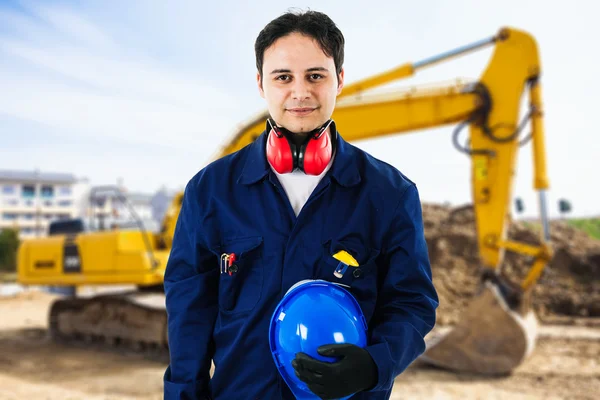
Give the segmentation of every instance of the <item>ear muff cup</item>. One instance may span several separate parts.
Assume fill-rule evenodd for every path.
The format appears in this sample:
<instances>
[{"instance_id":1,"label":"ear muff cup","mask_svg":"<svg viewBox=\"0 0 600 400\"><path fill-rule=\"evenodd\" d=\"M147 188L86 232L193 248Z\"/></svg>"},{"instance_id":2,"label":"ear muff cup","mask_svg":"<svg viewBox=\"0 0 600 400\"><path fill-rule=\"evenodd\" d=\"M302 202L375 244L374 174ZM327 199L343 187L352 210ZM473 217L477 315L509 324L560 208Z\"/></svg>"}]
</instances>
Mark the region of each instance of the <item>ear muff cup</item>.
<instances>
[{"instance_id":1,"label":"ear muff cup","mask_svg":"<svg viewBox=\"0 0 600 400\"><path fill-rule=\"evenodd\" d=\"M317 138L312 138L307 141L303 147L303 157L300 157L301 164L300 167L307 175L320 175L325 169L331 160L332 154L332 147L330 135L323 133Z\"/></svg>"},{"instance_id":2,"label":"ear muff cup","mask_svg":"<svg viewBox=\"0 0 600 400\"><path fill-rule=\"evenodd\" d=\"M268 159L271 165L278 173L282 174L292 172L295 166L294 164L295 156L295 147L284 135L279 133L272 129L269 134L266 150L267 159Z\"/></svg>"}]
</instances>

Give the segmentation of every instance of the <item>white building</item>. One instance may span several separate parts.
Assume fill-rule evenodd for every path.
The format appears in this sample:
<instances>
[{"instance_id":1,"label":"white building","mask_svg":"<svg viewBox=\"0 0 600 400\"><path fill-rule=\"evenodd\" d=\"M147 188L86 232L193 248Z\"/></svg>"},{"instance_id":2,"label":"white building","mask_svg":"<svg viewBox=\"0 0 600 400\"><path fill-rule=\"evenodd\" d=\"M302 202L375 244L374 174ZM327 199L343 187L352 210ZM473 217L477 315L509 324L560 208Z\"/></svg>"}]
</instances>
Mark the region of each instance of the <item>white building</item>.
<instances>
[{"instance_id":1,"label":"white building","mask_svg":"<svg viewBox=\"0 0 600 400\"><path fill-rule=\"evenodd\" d=\"M53 173L34 171L0 170L0 230L6 228L18 229L20 238L47 236L50 222L63 219L82 218L87 230L130 229L140 229L140 220L147 231L158 232L165 212L176 191L162 188L154 194L131 192L121 185L91 186L87 180L77 178L71 173Z\"/></svg>"},{"instance_id":2,"label":"white building","mask_svg":"<svg viewBox=\"0 0 600 400\"><path fill-rule=\"evenodd\" d=\"M19 230L19 238L46 236L50 221L75 218L84 213L89 185L86 179L77 179L73 174L15 170L0 170L0 229L10 228Z\"/></svg>"},{"instance_id":3,"label":"white building","mask_svg":"<svg viewBox=\"0 0 600 400\"><path fill-rule=\"evenodd\" d=\"M146 231L158 232L160 228L160 221L155 216L156 213L153 200L157 195L135 192L128 193L125 188L115 185L92 187L88 203L89 207L85 215L87 218L86 224L90 230L125 229L140 229L140 221Z\"/></svg>"}]
</instances>

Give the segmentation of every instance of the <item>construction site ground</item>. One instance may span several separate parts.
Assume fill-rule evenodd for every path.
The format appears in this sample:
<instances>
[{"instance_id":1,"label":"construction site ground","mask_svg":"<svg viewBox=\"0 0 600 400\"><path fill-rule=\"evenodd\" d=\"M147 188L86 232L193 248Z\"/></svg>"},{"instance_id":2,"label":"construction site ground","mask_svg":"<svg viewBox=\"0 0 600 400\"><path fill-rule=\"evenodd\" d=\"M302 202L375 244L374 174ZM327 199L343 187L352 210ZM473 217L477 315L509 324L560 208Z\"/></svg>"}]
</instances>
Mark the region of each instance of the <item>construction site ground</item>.
<instances>
[{"instance_id":1,"label":"construction site ground","mask_svg":"<svg viewBox=\"0 0 600 400\"><path fill-rule=\"evenodd\" d=\"M162 376L167 364L138 354L102 350L91 347L71 347L53 343L46 335L46 311L54 295L35 290L0 298L0 313L2 321L0 333L0 399L74 399L162 399ZM542 327L542 336L533 355L511 376L491 379L466 375L458 375L414 364L396 380L393 399L595 399L600 391L600 322L593 319L570 320L571 325L546 325Z\"/></svg>"},{"instance_id":2,"label":"construction site ground","mask_svg":"<svg viewBox=\"0 0 600 400\"><path fill-rule=\"evenodd\" d=\"M557 220L552 225L552 237L556 254L532 295L532 305L540 320L540 334L534 353L509 376L493 378L451 373L425 366L416 362L397 378L391 399L598 399L600 391L600 241L593 239ZM96 349L93 345L73 347L54 343L47 335L47 314L50 302L58 296L34 288L0 297L0 399L162 399L162 377L167 363L141 354ZM472 210L433 206L424 206L424 219L435 284L440 296L438 323L432 335L449 328L458 320L461 311L475 292L479 274ZM538 236L536 229L525 223L514 223L508 235L514 239L534 243ZM508 253L506 273L514 278L524 274L528 262ZM258 365L266 360L256 360Z\"/></svg>"}]
</instances>

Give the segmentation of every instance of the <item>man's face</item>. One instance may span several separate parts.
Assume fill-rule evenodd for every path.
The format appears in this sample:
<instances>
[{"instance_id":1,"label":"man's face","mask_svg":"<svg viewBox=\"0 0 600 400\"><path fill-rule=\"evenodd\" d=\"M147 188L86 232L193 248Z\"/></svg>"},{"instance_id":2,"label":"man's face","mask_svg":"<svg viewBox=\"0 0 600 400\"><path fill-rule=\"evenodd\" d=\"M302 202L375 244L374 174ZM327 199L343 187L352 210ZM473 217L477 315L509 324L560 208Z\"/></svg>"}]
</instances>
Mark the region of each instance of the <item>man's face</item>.
<instances>
[{"instance_id":1,"label":"man's face","mask_svg":"<svg viewBox=\"0 0 600 400\"><path fill-rule=\"evenodd\" d=\"M337 95L341 93L343 85L343 69L338 79L333 58L326 56L316 41L310 37L297 33L292 33L277 40L265 51L263 61L263 76L257 75L257 80L260 94L266 101L271 116L277 124L295 133L307 133L317 128L326 122L332 115L335 105Z\"/></svg>"}]
</instances>

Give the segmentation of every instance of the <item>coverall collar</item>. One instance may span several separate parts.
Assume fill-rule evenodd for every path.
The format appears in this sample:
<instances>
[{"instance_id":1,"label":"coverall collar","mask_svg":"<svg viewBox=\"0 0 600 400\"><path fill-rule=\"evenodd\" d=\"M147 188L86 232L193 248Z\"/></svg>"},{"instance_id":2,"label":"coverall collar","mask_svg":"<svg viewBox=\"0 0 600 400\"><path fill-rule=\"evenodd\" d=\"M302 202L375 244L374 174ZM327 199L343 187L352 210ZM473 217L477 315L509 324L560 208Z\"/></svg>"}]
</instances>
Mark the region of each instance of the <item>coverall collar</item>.
<instances>
[{"instance_id":1,"label":"coverall collar","mask_svg":"<svg viewBox=\"0 0 600 400\"><path fill-rule=\"evenodd\" d=\"M356 149L344 140L335 127L335 121L330 126L337 138L335 158L329 172L330 176L342 186L349 187L356 185L362 180L356 162L357 158ZM266 155L266 145L268 133L266 129L250 146L245 164L239 177L238 182L246 185L250 185L258 182L268 175L270 170Z\"/></svg>"}]
</instances>

